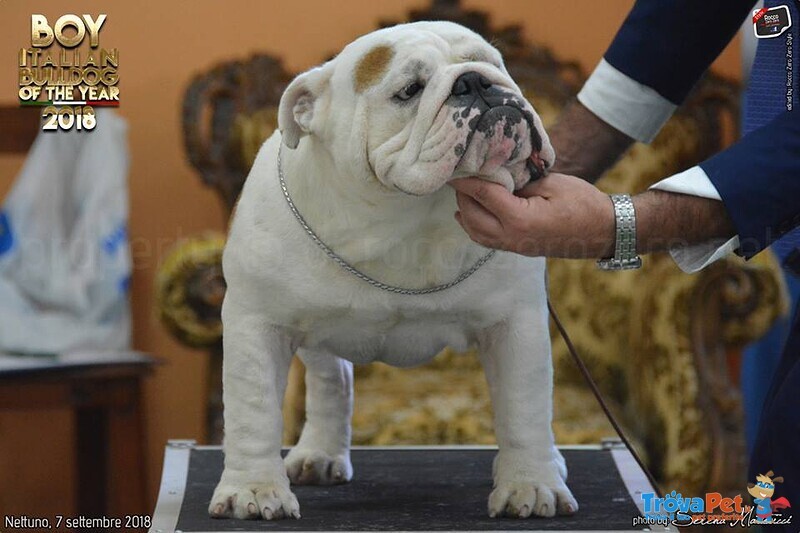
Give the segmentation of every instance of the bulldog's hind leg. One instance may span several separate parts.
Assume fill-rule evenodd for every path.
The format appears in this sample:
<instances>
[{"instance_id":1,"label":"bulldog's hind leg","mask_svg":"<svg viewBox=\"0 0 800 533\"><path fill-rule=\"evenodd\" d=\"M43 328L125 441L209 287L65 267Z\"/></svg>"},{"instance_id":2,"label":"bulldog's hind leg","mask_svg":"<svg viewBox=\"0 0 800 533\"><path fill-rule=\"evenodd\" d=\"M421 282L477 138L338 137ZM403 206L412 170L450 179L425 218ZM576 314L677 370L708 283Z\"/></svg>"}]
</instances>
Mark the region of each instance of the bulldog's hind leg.
<instances>
[{"instance_id":1,"label":"bulldog's hind leg","mask_svg":"<svg viewBox=\"0 0 800 533\"><path fill-rule=\"evenodd\" d=\"M351 422L353 403L353 372L352 363L331 354L319 351L302 350L298 353L306 368L306 421L298 444L290 451L285 460L288 475L293 483L324 485L344 483L350 480L353 472L350 459Z\"/></svg>"},{"instance_id":2,"label":"bulldog's hind leg","mask_svg":"<svg viewBox=\"0 0 800 533\"><path fill-rule=\"evenodd\" d=\"M281 456L282 420L281 408L292 353L291 340L284 332L265 323L263 317L234 305L230 290L223 306L224 337L223 389L225 433L224 442L225 464L221 478L214 492L208 509L211 516L217 518L223 517L276 519L300 516L298 501L292 492Z\"/></svg>"},{"instance_id":3,"label":"bulldog's hind leg","mask_svg":"<svg viewBox=\"0 0 800 533\"><path fill-rule=\"evenodd\" d=\"M484 332L479 339L479 353L486 374L493 406L496 436L499 450L495 458L493 471L494 487L488 502L488 515L525 518L531 515L550 517L556 514L573 514L579 507L565 482L567 472L563 458L555 446L551 425L552 413L552 381L553 377L547 316L541 309L526 309Z\"/></svg>"}]
</instances>

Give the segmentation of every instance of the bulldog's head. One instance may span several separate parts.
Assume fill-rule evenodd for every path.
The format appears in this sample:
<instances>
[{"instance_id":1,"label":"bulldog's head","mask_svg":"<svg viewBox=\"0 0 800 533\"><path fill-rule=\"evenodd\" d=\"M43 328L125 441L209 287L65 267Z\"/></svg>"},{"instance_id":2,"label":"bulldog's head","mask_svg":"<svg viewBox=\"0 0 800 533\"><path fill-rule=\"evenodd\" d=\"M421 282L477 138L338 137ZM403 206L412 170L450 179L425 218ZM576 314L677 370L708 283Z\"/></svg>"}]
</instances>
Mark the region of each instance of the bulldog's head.
<instances>
[{"instance_id":1,"label":"bulldog's head","mask_svg":"<svg viewBox=\"0 0 800 533\"><path fill-rule=\"evenodd\" d=\"M478 176L501 184L510 190L518 189L531 179L541 176L554 162L554 152L539 117L506 70L499 52L477 34L459 25L447 22L418 22L387 28L365 35L349 45L334 59L297 77L288 87L280 102L279 125L286 146L294 149L303 135L309 135L327 149L339 170L367 180L376 180L386 188L413 195L424 195L436 191L453 177Z\"/></svg>"}]
</instances>

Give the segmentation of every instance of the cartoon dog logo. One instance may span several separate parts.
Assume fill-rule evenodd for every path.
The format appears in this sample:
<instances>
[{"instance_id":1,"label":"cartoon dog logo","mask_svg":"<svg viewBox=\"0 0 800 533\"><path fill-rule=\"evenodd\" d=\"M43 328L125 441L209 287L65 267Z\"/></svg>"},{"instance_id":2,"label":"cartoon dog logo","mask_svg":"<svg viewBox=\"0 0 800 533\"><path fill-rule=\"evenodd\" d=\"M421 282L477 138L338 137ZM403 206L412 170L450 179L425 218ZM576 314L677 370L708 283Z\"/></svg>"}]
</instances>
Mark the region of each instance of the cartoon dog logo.
<instances>
[{"instance_id":1,"label":"cartoon dog logo","mask_svg":"<svg viewBox=\"0 0 800 533\"><path fill-rule=\"evenodd\" d=\"M772 515L774 510L778 510L790 507L790 502L784 497L773 500L771 498L774 493L775 487L775 483L781 483L785 480L781 476L775 477L771 470L765 474L756 475L757 484L748 483L747 491L754 498L754 502L757 506L756 515L759 522L772 522Z\"/></svg>"}]
</instances>

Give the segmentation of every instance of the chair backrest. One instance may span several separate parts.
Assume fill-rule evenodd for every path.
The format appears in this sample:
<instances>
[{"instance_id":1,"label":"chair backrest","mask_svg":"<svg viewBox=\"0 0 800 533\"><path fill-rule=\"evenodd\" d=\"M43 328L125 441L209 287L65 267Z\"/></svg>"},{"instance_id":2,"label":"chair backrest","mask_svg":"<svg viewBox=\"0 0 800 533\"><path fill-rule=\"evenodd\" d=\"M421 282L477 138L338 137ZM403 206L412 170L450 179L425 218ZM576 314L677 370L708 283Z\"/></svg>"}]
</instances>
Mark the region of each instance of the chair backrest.
<instances>
[{"instance_id":1,"label":"chair backrest","mask_svg":"<svg viewBox=\"0 0 800 533\"><path fill-rule=\"evenodd\" d=\"M278 106L282 93L292 78L277 58L264 54L256 54L246 60L225 62L193 79L186 91L183 104L183 130L185 146L190 163L198 170L204 183L216 189L228 210L232 209L249 171L249 166L241 161L235 126L239 117L248 115L265 108Z\"/></svg>"}]
</instances>

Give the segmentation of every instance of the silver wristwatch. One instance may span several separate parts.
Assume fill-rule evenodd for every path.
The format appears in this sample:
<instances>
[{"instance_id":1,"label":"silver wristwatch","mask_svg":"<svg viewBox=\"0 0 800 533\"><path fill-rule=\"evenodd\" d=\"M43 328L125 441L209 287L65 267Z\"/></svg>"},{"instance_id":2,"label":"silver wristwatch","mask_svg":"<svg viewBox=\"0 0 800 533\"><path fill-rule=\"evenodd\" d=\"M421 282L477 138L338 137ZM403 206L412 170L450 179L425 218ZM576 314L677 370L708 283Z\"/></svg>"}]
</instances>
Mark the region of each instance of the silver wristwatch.
<instances>
[{"instance_id":1,"label":"silver wristwatch","mask_svg":"<svg viewBox=\"0 0 800 533\"><path fill-rule=\"evenodd\" d=\"M634 206L630 195L624 194L610 194L614 207L616 223L616 235L615 252L613 257L597 260L598 269L611 271L637 269L641 267L642 263L641 259L636 252L636 223Z\"/></svg>"}]
</instances>

